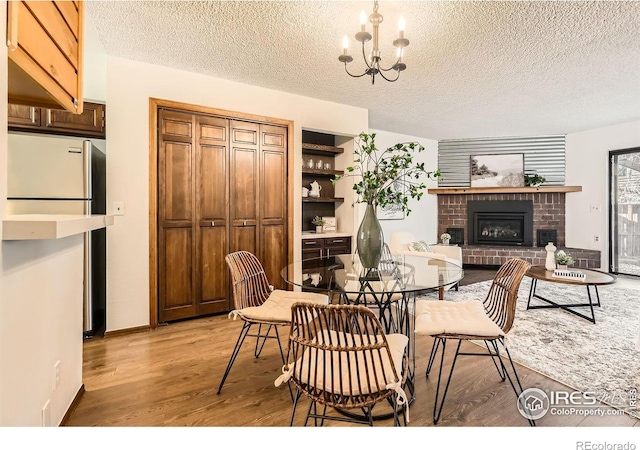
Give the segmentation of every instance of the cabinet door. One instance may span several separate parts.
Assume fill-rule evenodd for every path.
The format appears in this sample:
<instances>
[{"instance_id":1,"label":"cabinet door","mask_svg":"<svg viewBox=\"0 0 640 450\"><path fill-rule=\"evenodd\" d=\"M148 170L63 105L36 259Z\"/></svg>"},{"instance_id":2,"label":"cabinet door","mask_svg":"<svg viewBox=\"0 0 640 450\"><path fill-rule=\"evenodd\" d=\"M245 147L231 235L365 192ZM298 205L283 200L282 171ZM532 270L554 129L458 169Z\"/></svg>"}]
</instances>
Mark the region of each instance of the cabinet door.
<instances>
[{"instance_id":1,"label":"cabinet door","mask_svg":"<svg viewBox=\"0 0 640 450\"><path fill-rule=\"evenodd\" d=\"M260 201L259 182L259 124L234 120L230 122L230 144L231 148L230 157L229 208L231 232L231 252L244 250L252 253L260 259L257 228L258 222L258 205Z\"/></svg>"},{"instance_id":2,"label":"cabinet door","mask_svg":"<svg viewBox=\"0 0 640 450\"><path fill-rule=\"evenodd\" d=\"M84 3L80 1L46 1L7 1L7 41L9 62L8 67L8 98L11 103L64 109L73 113L81 113L83 109L82 97L83 67L82 61L84 25Z\"/></svg>"},{"instance_id":3,"label":"cabinet door","mask_svg":"<svg viewBox=\"0 0 640 450\"><path fill-rule=\"evenodd\" d=\"M48 132L60 134L95 137L104 139L106 134L105 124L106 122L106 110L105 105L86 102L84 105L84 111L80 114L73 114L67 111L51 109L45 110L43 128Z\"/></svg>"},{"instance_id":4,"label":"cabinet door","mask_svg":"<svg viewBox=\"0 0 640 450\"><path fill-rule=\"evenodd\" d=\"M196 293L198 289L196 282L197 264L195 239L197 231L194 210L194 151L193 126L194 116L170 111L161 111L159 119L160 125L160 140L158 173L159 185L159 215L158 219L159 237L159 321L175 320L195 316L197 312Z\"/></svg>"},{"instance_id":5,"label":"cabinet door","mask_svg":"<svg viewBox=\"0 0 640 450\"><path fill-rule=\"evenodd\" d=\"M198 314L206 314L231 310L227 296L228 272L225 257L228 252L227 228L228 210L228 120L214 117L196 116L196 143L197 147L196 166L196 193L198 232L198 269L199 289Z\"/></svg>"},{"instance_id":6,"label":"cabinet door","mask_svg":"<svg viewBox=\"0 0 640 450\"><path fill-rule=\"evenodd\" d=\"M324 239L312 239L302 239L302 258L303 260L322 257L323 253L324 243Z\"/></svg>"},{"instance_id":7,"label":"cabinet door","mask_svg":"<svg viewBox=\"0 0 640 450\"><path fill-rule=\"evenodd\" d=\"M287 131L285 127L261 124L260 129L260 175L259 230L260 258L270 283L281 290L288 287L279 272L287 265L287 192L286 188L287 174Z\"/></svg>"},{"instance_id":8,"label":"cabinet door","mask_svg":"<svg viewBox=\"0 0 640 450\"><path fill-rule=\"evenodd\" d=\"M8 125L9 129L17 129L29 131L33 131L33 129L39 129L41 125L41 108L32 106L8 104Z\"/></svg>"}]
</instances>

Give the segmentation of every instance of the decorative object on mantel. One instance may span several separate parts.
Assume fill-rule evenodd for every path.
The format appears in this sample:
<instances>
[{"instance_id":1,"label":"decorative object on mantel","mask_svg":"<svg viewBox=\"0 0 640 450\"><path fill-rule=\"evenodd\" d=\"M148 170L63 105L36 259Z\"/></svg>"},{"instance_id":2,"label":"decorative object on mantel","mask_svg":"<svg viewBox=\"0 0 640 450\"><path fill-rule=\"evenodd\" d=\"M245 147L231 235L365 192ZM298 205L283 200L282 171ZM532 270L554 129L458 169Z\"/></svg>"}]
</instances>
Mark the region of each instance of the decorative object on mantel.
<instances>
[{"instance_id":1,"label":"decorative object on mantel","mask_svg":"<svg viewBox=\"0 0 640 450\"><path fill-rule=\"evenodd\" d=\"M448 233L442 233L440 236L441 241L443 245L449 245L450 239L451 239L451 235Z\"/></svg>"},{"instance_id":2,"label":"decorative object on mantel","mask_svg":"<svg viewBox=\"0 0 640 450\"><path fill-rule=\"evenodd\" d=\"M326 222L325 220L318 216L315 216L313 220L312 219L312 224L315 225L316 229L316 233L322 233L323 231L323 227Z\"/></svg>"},{"instance_id":3,"label":"decorative object on mantel","mask_svg":"<svg viewBox=\"0 0 640 450\"><path fill-rule=\"evenodd\" d=\"M314 180L310 185L311 187L309 194L310 197L320 197L320 192L322 188L317 181Z\"/></svg>"},{"instance_id":4,"label":"decorative object on mantel","mask_svg":"<svg viewBox=\"0 0 640 450\"><path fill-rule=\"evenodd\" d=\"M555 269L556 267L555 256L556 246L552 243L554 242L548 242L548 243L545 247L546 252L547 252L545 264L545 269L551 271Z\"/></svg>"},{"instance_id":5,"label":"decorative object on mantel","mask_svg":"<svg viewBox=\"0 0 640 450\"><path fill-rule=\"evenodd\" d=\"M470 156L470 183L471 187L524 187L524 154L520 153L518 154L490 154L474 155Z\"/></svg>"},{"instance_id":6,"label":"decorative object on mantel","mask_svg":"<svg viewBox=\"0 0 640 450\"><path fill-rule=\"evenodd\" d=\"M546 182L546 178L537 174L527 175L529 174L524 174L524 180L525 186L537 187L541 185L542 183Z\"/></svg>"},{"instance_id":7,"label":"decorative object on mantel","mask_svg":"<svg viewBox=\"0 0 640 450\"><path fill-rule=\"evenodd\" d=\"M419 200L427 189L423 179L437 179L440 175L440 170L426 171L424 163L414 163L414 153L424 151L424 147L417 142L398 143L384 150L379 150L375 144L376 133L368 134L363 132L359 135L354 153L354 165L346 168L347 175L332 178L334 184L343 177L359 177L352 187L357 196L356 202L367 204L365 215L359 227L356 242L361 262L366 269L378 267L384 243L384 236L375 211L378 206L398 205L405 214L410 215L409 198Z\"/></svg>"},{"instance_id":8,"label":"decorative object on mantel","mask_svg":"<svg viewBox=\"0 0 640 450\"><path fill-rule=\"evenodd\" d=\"M390 67L385 69L381 65L381 53L378 46L379 36L379 26L383 20L383 16L378 13L378 0L374 2L374 11L368 18L369 22L373 25L373 45L370 52L365 52L365 43L372 39L372 35L366 31L367 16L364 10L361 11L360 18L360 31L355 35L355 39L362 43L362 53L366 68L363 73L356 75L349 72L347 64L353 61L353 57L348 54L349 45L349 41L346 34L343 39L343 54L339 56L339 61L344 63L346 73L352 77L361 77L365 75L371 76L371 81L374 85L376 75L380 75L385 81L394 82L399 78L400 72L406 70L406 64L402 62L403 48L409 45L409 40L404 37L405 25L405 21L401 15L398 24L399 34L398 38L393 41L393 45L397 48L397 61ZM385 76L385 72L393 71L396 71L395 78Z\"/></svg>"},{"instance_id":9,"label":"decorative object on mantel","mask_svg":"<svg viewBox=\"0 0 640 450\"><path fill-rule=\"evenodd\" d=\"M567 267L573 264L573 257L562 250L561 250L557 252L556 257L557 268L563 270L567 270Z\"/></svg>"}]
</instances>

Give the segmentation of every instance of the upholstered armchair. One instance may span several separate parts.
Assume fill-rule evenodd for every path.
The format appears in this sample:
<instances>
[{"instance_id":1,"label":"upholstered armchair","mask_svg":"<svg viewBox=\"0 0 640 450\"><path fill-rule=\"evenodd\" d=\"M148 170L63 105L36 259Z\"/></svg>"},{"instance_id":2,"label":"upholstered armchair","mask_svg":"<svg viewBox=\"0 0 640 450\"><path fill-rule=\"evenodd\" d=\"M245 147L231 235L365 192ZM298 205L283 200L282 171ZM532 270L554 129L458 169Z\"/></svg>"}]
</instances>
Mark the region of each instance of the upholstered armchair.
<instances>
[{"instance_id":1,"label":"upholstered armchair","mask_svg":"<svg viewBox=\"0 0 640 450\"><path fill-rule=\"evenodd\" d=\"M394 254L414 256L418 256L433 259L442 260L462 267L462 250L460 246L454 245L428 245L428 248L424 248L415 250L421 246L412 246L413 243L419 242L413 233L404 231L405 232L396 232L391 235L389 245L391 253ZM457 291L458 285L453 286L447 286L439 290L439 298L442 299L445 291L454 286Z\"/></svg>"}]
</instances>

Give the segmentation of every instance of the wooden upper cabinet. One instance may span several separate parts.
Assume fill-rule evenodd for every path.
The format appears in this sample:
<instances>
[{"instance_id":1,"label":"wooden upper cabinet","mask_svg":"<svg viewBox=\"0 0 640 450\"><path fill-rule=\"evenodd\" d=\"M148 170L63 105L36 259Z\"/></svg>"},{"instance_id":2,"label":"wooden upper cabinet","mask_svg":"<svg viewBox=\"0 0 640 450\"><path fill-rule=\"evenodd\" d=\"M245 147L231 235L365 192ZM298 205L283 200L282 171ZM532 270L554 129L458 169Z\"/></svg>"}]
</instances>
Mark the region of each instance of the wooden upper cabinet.
<instances>
[{"instance_id":1,"label":"wooden upper cabinet","mask_svg":"<svg viewBox=\"0 0 640 450\"><path fill-rule=\"evenodd\" d=\"M59 135L106 139L106 105L88 102L84 102L83 112L79 114L71 113L67 111L58 109L50 109L11 103L8 106L8 128L12 131L20 131L34 133L55 134Z\"/></svg>"},{"instance_id":2,"label":"wooden upper cabinet","mask_svg":"<svg viewBox=\"0 0 640 450\"><path fill-rule=\"evenodd\" d=\"M8 99L10 103L64 110L78 114L83 112L83 51L84 5L83 1L9 1L7 9L8 79Z\"/></svg>"}]
</instances>

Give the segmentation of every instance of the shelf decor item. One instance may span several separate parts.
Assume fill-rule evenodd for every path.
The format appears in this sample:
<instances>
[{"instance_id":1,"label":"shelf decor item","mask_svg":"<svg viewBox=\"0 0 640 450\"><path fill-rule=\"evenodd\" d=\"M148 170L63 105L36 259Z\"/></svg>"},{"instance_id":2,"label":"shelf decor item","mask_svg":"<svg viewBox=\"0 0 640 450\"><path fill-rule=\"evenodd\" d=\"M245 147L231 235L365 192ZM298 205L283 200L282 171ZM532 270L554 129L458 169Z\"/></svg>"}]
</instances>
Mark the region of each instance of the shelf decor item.
<instances>
[{"instance_id":1,"label":"shelf decor item","mask_svg":"<svg viewBox=\"0 0 640 450\"><path fill-rule=\"evenodd\" d=\"M524 155L520 153L518 154L494 154L472 155L470 158L470 187L524 187Z\"/></svg>"},{"instance_id":2,"label":"shelf decor item","mask_svg":"<svg viewBox=\"0 0 640 450\"><path fill-rule=\"evenodd\" d=\"M325 225L326 221L320 217L316 215L312 221L312 224L316 226L316 233L322 233L323 231L323 226Z\"/></svg>"},{"instance_id":3,"label":"shelf decor item","mask_svg":"<svg viewBox=\"0 0 640 450\"><path fill-rule=\"evenodd\" d=\"M424 162L414 162L415 154L425 150L423 146L417 142L398 143L384 150L378 149L375 144L376 133L368 134L363 132L359 135L354 153L354 166L346 167L346 175L333 177L332 184L345 177L356 177L353 187L356 195L356 203L367 203L364 217L359 227L356 240L361 262L366 269L378 267L384 243L384 236L375 209L396 205L407 215L410 215L409 199L420 200L426 189L425 180L440 178L440 170L426 171Z\"/></svg>"},{"instance_id":4,"label":"shelf decor item","mask_svg":"<svg viewBox=\"0 0 640 450\"><path fill-rule=\"evenodd\" d=\"M549 242L545 247L545 249L547 253L545 264L545 269L549 271L553 271L556 267L555 259L555 255L556 247L553 243L554 242Z\"/></svg>"},{"instance_id":5,"label":"shelf decor item","mask_svg":"<svg viewBox=\"0 0 640 450\"><path fill-rule=\"evenodd\" d=\"M544 183L546 180L546 178L537 174L531 174L533 175L525 174L524 175L524 180L525 186L533 187L537 187Z\"/></svg>"},{"instance_id":6,"label":"shelf decor item","mask_svg":"<svg viewBox=\"0 0 640 450\"><path fill-rule=\"evenodd\" d=\"M555 260L557 264L557 268L562 270L566 270L568 266L572 265L574 261L572 256L568 254L565 251L561 250L557 252Z\"/></svg>"},{"instance_id":7,"label":"shelf decor item","mask_svg":"<svg viewBox=\"0 0 640 450\"><path fill-rule=\"evenodd\" d=\"M329 217L323 216L322 219L325 223L323 225L323 231L336 231L337 229L336 221L336 217Z\"/></svg>"},{"instance_id":8,"label":"shelf decor item","mask_svg":"<svg viewBox=\"0 0 640 450\"><path fill-rule=\"evenodd\" d=\"M443 245L449 245L450 239L451 239L451 235L447 233L442 233L440 236L441 241Z\"/></svg>"}]
</instances>

